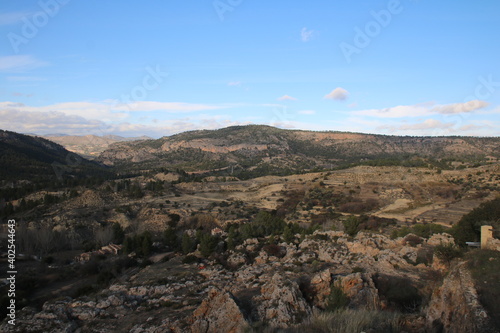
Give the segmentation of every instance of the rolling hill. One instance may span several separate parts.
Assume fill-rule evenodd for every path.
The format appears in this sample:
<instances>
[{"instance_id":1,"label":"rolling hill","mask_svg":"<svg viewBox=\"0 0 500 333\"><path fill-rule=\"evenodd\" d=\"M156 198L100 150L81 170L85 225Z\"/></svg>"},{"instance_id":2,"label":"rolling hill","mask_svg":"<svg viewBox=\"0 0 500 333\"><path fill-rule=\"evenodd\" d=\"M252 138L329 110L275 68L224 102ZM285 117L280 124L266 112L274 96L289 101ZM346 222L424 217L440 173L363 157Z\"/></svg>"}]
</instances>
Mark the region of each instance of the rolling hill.
<instances>
[{"instance_id":1,"label":"rolling hill","mask_svg":"<svg viewBox=\"0 0 500 333\"><path fill-rule=\"evenodd\" d=\"M426 166L430 164L440 168L450 168L454 165L462 163L483 163L500 159L500 138L456 137L407 137L338 132L320 132L296 130L287 130L261 125L236 126L215 130L204 130L187 132L154 140L114 143L96 159L108 165L146 170L162 167L171 169L179 168L189 172L204 170L228 170L249 176L267 174L286 174L318 169L340 168L359 164L380 165Z\"/></svg>"},{"instance_id":2,"label":"rolling hill","mask_svg":"<svg viewBox=\"0 0 500 333\"><path fill-rule=\"evenodd\" d=\"M87 160L74 153L67 150L60 145L40 137L35 137L8 131L0 130L0 180L5 181L22 180L31 181L35 180L39 181L60 180L64 177L77 178L83 178L100 175L103 176L110 174L108 168L98 163Z\"/></svg>"}]
</instances>

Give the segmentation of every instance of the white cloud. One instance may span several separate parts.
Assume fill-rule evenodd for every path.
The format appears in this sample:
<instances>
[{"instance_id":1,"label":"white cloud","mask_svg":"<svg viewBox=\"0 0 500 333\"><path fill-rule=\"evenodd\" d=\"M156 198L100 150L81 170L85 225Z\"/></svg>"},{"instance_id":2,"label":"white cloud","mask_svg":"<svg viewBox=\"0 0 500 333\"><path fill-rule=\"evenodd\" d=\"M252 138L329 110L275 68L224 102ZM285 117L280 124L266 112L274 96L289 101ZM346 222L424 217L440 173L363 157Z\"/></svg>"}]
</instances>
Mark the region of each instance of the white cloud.
<instances>
[{"instance_id":1,"label":"white cloud","mask_svg":"<svg viewBox=\"0 0 500 333\"><path fill-rule=\"evenodd\" d=\"M314 35L315 34L314 30L309 30L305 27L301 29L301 39L303 42L307 42L311 40L311 39Z\"/></svg>"},{"instance_id":2,"label":"white cloud","mask_svg":"<svg viewBox=\"0 0 500 333\"><path fill-rule=\"evenodd\" d=\"M233 82L229 82L228 85L229 86L241 86L242 83L239 81L231 81Z\"/></svg>"},{"instance_id":3,"label":"white cloud","mask_svg":"<svg viewBox=\"0 0 500 333\"><path fill-rule=\"evenodd\" d=\"M498 126L495 126L492 122L486 121L474 121L473 123L463 124L461 120L459 119L455 121L443 121L431 118L422 121L412 122L410 123L406 121L394 121L387 123L381 123L377 126L374 127L374 132L381 133L379 132L395 135L407 135L430 136L470 135L473 136L498 136Z\"/></svg>"},{"instance_id":4,"label":"white cloud","mask_svg":"<svg viewBox=\"0 0 500 333\"><path fill-rule=\"evenodd\" d=\"M297 112L300 114L307 115L312 115L316 114L316 111L312 110L302 110Z\"/></svg>"},{"instance_id":5,"label":"white cloud","mask_svg":"<svg viewBox=\"0 0 500 333\"><path fill-rule=\"evenodd\" d=\"M293 97L292 97L288 95L284 95L284 96L278 98L277 100L281 101L286 100L291 100L295 101L298 99Z\"/></svg>"},{"instance_id":6,"label":"white cloud","mask_svg":"<svg viewBox=\"0 0 500 333\"><path fill-rule=\"evenodd\" d=\"M48 65L46 62L39 60L34 57L30 55L16 55L12 56L6 56L0 57L0 71L7 72L22 72L30 70L35 68L42 67Z\"/></svg>"},{"instance_id":7,"label":"white cloud","mask_svg":"<svg viewBox=\"0 0 500 333\"><path fill-rule=\"evenodd\" d=\"M97 119L108 122L116 122L123 121L130 116L130 113L137 112L159 111L167 113L185 113L209 110L222 109L223 106L174 102L164 102L140 101L127 104L121 104L116 100L108 100L99 102L72 102L60 103L44 106L29 106L21 103L5 102L0 102L0 110L5 109L28 112L59 112L68 116L78 116L87 119Z\"/></svg>"},{"instance_id":8,"label":"white cloud","mask_svg":"<svg viewBox=\"0 0 500 333\"><path fill-rule=\"evenodd\" d=\"M430 112L434 112L442 114L450 114L465 113L470 112L487 107L489 103L484 101L478 100L474 100L464 103L457 103L445 105L438 105L432 108Z\"/></svg>"},{"instance_id":9,"label":"white cloud","mask_svg":"<svg viewBox=\"0 0 500 333\"><path fill-rule=\"evenodd\" d=\"M349 94L349 92L343 88L341 87L337 87L328 94L323 97L326 99L330 99L342 101L347 99Z\"/></svg>"},{"instance_id":10,"label":"white cloud","mask_svg":"<svg viewBox=\"0 0 500 333\"><path fill-rule=\"evenodd\" d=\"M492 128L492 126L485 125L467 124L469 125L464 125L458 128L459 131L462 132L477 131L482 130L488 128Z\"/></svg>"},{"instance_id":11,"label":"white cloud","mask_svg":"<svg viewBox=\"0 0 500 333\"><path fill-rule=\"evenodd\" d=\"M420 123L402 125L397 129L405 131L410 130L418 130L439 129L448 129L454 126L454 124L449 122L445 123L442 122L438 120L432 119L427 119Z\"/></svg>"},{"instance_id":12,"label":"white cloud","mask_svg":"<svg viewBox=\"0 0 500 333\"><path fill-rule=\"evenodd\" d=\"M89 120L82 117L71 115L66 115L61 112L35 112L23 111L12 109L6 109L0 108L0 128L17 132L24 133L51 134L49 133L63 132L68 134L83 133L90 131L98 131L99 129L106 128L106 124L98 120Z\"/></svg>"},{"instance_id":13,"label":"white cloud","mask_svg":"<svg viewBox=\"0 0 500 333\"><path fill-rule=\"evenodd\" d=\"M112 106L112 110L125 111L163 111L172 113L173 112L189 112L220 109L224 107L220 106L201 104L197 104L177 102L166 102L144 101L140 101L127 104L117 104L116 106Z\"/></svg>"},{"instance_id":14,"label":"white cloud","mask_svg":"<svg viewBox=\"0 0 500 333\"><path fill-rule=\"evenodd\" d=\"M192 130L205 129L215 129L235 125L244 125L249 122L232 121L225 116L211 115L198 115L172 120L154 121L149 124L145 124L131 123L126 121L115 123L107 123L103 121L94 119L88 119L74 115L67 115L61 112L51 111L23 111L10 108L0 108L0 128L21 133L34 133L40 135L59 133L71 135L85 135L90 134L101 135L112 134L126 136L136 136L147 135L153 137L159 137Z\"/></svg>"},{"instance_id":15,"label":"white cloud","mask_svg":"<svg viewBox=\"0 0 500 333\"><path fill-rule=\"evenodd\" d=\"M468 113L481 109L489 105L489 103L479 100L475 100L464 103L458 103L439 105L433 105L432 103L428 103L413 105L402 105L388 108L363 110L359 111L353 111L354 114L362 116L368 116L382 118L392 118L415 117L426 116L436 114L442 114L446 115Z\"/></svg>"}]
</instances>

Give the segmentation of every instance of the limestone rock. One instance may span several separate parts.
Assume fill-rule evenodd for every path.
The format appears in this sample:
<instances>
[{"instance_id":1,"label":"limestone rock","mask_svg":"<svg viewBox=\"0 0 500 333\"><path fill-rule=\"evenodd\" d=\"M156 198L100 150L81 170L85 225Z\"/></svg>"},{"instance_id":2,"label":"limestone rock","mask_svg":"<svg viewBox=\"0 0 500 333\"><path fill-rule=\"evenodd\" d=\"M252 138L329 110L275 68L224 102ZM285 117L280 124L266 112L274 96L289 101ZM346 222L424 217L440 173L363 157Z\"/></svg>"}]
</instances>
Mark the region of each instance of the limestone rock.
<instances>
[{"instance_id":1,"label":"limestone rock","mask_svg":"<svg viewBox=\"0 0 500 333\"><path fill-rule=\"evenodd\" d=\"M257 304L257 310L259 318L267 323L272 327L288 328L293 325L301 322L306 318L312 314L311 309L303 297L296 282L288 280L276 272L269 281L262 286L260 295L253 298L254 303Z\"/></svg>"},{"instance_id":2,"label":"limestone rock","mask_svg":"<svg viewBox=\"0 0 500 333\"><path fill-rule=\"evenodd\" d=\"M231 253L228 259L227 260L228 264L235 267L246 263L246 258L244 254L240 252L231 252Z\"/></svg>"},{"instance_id":3,"label":"limestone rock","mask_svg":"<svg viewBox=\"0 0 500 333\"><path fill-rule=\"evenodd\" d=\"M346 295L349 297L350 301L349 306L355 308L360 309L362 308L370 310L376 310L380 309L380 300L377 289L372 279L370 274L355 273L340 278L340 286Z\"/></svg>"},{"instance_id":4,"label":"limestone rock","mask_svg":"<svg viewBox=\"0 0 500 333\"><path fill-rule=\"evenodd\" d=\"M209 292L208 296L196 310L194 311L192 320L191 331L193 333L215 333L224 332L231 333L242 332L247 325L247 322L243 313L232 294L213 288Z\"/></svg>"},{"instance_id":5,"label":"limestone rock","mask_svg":"<svg viewBox=\"0 0 500 333\"><path fill-rule=\"evenodd\" d=\"M427 324L429 332L474 332L489 333L497 332L484 308L482 307L470 273L466 268L466 263L462 262L451 268L450 272L443 282L443 285L434 291L427 312Z\"/></svg>"},{"instance_id":6,"label":"limestone rock","mask_svg":"<svg viewBox=\"0 0 500 333\"><path fill-rule=\"evenodd\" d=\"M331 274L330 269L327 269L317 274L311 279L310 283L311 289L314 295L313 301L314 305L315 305L321 308L326 308L326 300L330 293L330 289L332 282L332 278Z\"/></svg>"},{"instance_id":7,"label":"limestone rock","mask_svg":"<svg viewBox=\"0 0 500 333\"><path fill-rule=\"evenodd\" d=\"M427 240L427 244L433 246L455 244L454 238L450 235L446 233L441 233L439 234L434 234Z\"/></svg>"}]
</instances>

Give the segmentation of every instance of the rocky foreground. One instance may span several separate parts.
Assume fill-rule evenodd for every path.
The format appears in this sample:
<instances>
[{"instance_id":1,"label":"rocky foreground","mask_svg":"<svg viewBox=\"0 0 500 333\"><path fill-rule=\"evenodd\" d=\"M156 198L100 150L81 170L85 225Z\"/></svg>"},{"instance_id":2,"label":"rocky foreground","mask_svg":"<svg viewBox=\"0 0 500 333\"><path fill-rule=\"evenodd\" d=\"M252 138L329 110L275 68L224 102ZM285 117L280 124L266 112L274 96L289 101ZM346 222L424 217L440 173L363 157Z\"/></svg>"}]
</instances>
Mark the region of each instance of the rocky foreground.
<instances>
[{"instance_id":1,"label":"rocky foreground","mask_svg":"<svg viewBox=\"0 0 500 333\"><path fill-rule=\"evenodd\" d=\"M496 332L486 311L481 305L471 277L464 264L457 261L449 265L440 261L433 252L433 247L454 242L450 235L437 234L427 240L411 235L393 240L381 234L360 233L353 239L342 232L328 231L317 231L301 241L298 236L292 244L265 245L254 239L249 239L228 254L227 262L187 263L184 256L172 256L139 270L131 271L100 292L75 299L67 298L58 299L45 303L41 311L28 307L18 311L16 326L12 328L5 320L0 326L1 332L191 332L195 333L222 332L261 332L265 329L290 331L295 327L306 327L312 319L343 305L358 311L368 310L397 315L397 328L392 331L418 332ZM370 332L387 332L387 327L371 327Z\"/></svg>"}]
</instances>

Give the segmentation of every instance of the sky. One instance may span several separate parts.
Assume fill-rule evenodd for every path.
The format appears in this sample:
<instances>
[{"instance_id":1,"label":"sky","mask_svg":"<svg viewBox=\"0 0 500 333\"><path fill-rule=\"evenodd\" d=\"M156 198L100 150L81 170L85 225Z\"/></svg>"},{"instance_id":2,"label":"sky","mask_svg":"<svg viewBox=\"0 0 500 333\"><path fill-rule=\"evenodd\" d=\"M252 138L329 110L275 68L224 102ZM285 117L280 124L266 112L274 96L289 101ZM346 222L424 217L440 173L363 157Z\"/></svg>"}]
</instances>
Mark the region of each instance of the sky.
<instances>
[{"instance_id":1,"label":"sky","mask_svg":"<svg viewBox=\"0 0 500 333\"><path fill-rule=\"evenodd\" d=\"M263 124L289 129L344 131L393 135L430 136L456 135L479 136L500 136L500 2L496 0L470 1L391 0L383 1L322 1L207 0L201 1L171 0L129 1L91 0L0 1L0 129L35 134L150 136L156 138L190 130L220 128L234 125Z\"/></svg>"}]
</instances>

